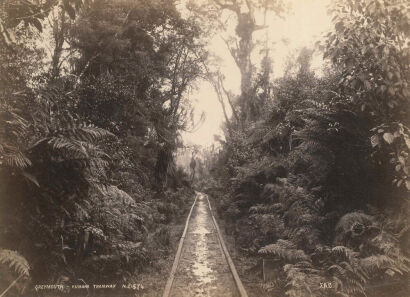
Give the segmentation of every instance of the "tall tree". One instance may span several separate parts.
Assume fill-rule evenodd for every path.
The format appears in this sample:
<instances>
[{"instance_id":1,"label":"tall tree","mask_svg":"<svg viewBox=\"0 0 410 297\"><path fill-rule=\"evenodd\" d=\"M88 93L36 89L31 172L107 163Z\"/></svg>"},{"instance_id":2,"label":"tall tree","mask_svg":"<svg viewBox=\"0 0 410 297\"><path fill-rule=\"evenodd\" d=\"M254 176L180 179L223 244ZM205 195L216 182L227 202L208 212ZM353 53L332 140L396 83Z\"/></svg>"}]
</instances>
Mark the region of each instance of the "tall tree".
<instances>
[{"instance_id":1,"label":"tall tree","mask_svg":"<svg viewBox=\"0 0 410 297\"><path fill-rule=\"evenodd\" d=\"M254 102L256 91L254 80L257 72L256 66L252 60L252 54L258 43L254 40L254 33L260 30L268 28L266 20L268 13L272 12L276 15L280 16L286 9L285 2L281 0L210 0L201 7L193 5L194 9L201 11L207 10L219 12L219 27L223 30L227 30L228 23L221 20L221 16L223 12L227 12L231 14L235 17L235 36L231 36L224 41L240 72L241 78L240 86L241 90L238 102L240 111L241 121L249 121L254 120L257 116L254 106ZM263 22L258 23L259 16L263 16ZM266 46L266 40L264 50L266 56L268 52Z\"/></svg>"},{"instance_id":2,"label":"tall tree","mask_svg":"<svg viewBox=\"0 0 410 297\"><path fill-rule=\"evenodd\" d=\"M173 1L127 1L121 4L109 1L99 0L90 5L90 9L84 12L73 30L72 46L80 51L80 57L76 63L76 74L84 82L97 78L114 82L121 91L116 98L102 94L97 90L91 88L87 94L88 99L82 102L83 110L98 123L107 127L113 122L118 124L119 133L131 135L139 138L141 144L145 142L144 138L149 138L154 144L157 157L155 163L155 178L160 189L166 182L169 169L173 162L173 154L178 144L178 134L187 124L191 108L187 95L192 84L202 71L202 64L205 58L203 46L199 40L201 31L193 19L183 19L178 11ZM98 113L91 112L88 105L98 105Z\"/></svg>"}]
</instances>

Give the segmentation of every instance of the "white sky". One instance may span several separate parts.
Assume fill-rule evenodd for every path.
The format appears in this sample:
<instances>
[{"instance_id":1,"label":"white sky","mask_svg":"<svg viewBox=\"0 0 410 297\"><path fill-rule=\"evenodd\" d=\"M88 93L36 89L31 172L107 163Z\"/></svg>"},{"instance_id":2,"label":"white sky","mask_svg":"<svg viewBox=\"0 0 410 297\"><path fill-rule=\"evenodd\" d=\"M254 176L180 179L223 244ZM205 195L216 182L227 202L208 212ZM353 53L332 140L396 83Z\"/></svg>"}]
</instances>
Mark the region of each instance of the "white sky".
<instances>
[{"instance_id":1,"label":"white sky","mask_svg":"<svg viewBox=\"0 0 410 297\"><path fill-rule=\"evenodd\" d=\"M273 68L274 76L278 77L282 75L285 61L290 54L305 46L312 47L322 34L331 28L331 20L327 13L327 6L331 0L284 0L290 2L291 8L290 13L285 16L283 20L276 17L267 17L267 22L269 26L268 32L270 40L274 43L272 46ZM209 83L205 82L198 82L198 88L192 95L192 99L194 100L195 114L199 118L200 113L204 112L206 116L205 122L197 129L192 133L183 133L182 136L185 143L206 146L214 143L214 134L223 135L220 127L224 120L222 110L215 93ZM226 88L231 90L233 93L238 94L240 86L240 77L239 72L225 44L220 35L214 37L209 46L210 51L220 57L223 62L221 69L226 78L225 83ZM322 62L321 55L314 55L312 66L314 68L320 69ZM254 35L256 39L266 34L264 30ZM287 40L286 44L283 40Z\"/></svg>"}]
</instances>

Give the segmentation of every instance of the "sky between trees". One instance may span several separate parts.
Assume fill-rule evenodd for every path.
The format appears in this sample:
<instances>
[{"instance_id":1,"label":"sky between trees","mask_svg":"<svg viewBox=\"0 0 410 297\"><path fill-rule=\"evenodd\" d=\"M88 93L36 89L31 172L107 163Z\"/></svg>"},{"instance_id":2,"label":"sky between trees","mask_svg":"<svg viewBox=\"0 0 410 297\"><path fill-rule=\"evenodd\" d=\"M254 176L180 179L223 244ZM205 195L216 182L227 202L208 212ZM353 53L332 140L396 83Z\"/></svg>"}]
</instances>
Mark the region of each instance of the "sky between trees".
<instances>
[{"instance_id":1,"label":"sky between trees","mask_svg":"<svg viewBox=\"0 0 410 297\"><path fill-rule=\"evenodd\" d=\"M256 32L254 37L257 40L264 37L267 32L269 34L271 54L273 58L273 77L280 77L283 73L286 60L299 49L303 47L313 48L316 41L319 40L322 34L331 28L331 19L327 12L327 7L331 0L289 0L290 6L290 12L281 19L273 15L267 16L268 29ZM194 101L196 119L198 119L203 111L206 116L205 122L192 132L182 132L183 139L186 144L193 144L205 146L211 145L214 141L214 135L219 135L223 138L223 134L220 127L223 122L223 115L220 104L213 89L209 83L205 81L201 81L197 83L197 89L192 91L192 97ZM210 52L221 58L221 69L226 78L225 82L226 88L238 95L240 87L240 73L223 40L220 35L228 36L229 33L220 33L213 37L209 45ZM316 52L313 58L312 67L319 76L323 61L321 53ZM235 23L233 19L229 23L231 24ZM257 55L258 49L253 53Z\"/></svg>"}]
</instances>

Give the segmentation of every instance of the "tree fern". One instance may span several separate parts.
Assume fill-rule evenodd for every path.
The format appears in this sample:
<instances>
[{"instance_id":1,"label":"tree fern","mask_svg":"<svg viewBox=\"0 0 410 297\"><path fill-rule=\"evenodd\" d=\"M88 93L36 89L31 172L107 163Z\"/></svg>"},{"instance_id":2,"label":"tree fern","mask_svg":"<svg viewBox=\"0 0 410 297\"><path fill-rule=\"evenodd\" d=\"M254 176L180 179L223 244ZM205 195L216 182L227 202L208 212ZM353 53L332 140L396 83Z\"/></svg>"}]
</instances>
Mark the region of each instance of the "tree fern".
<instances>
[{"instance_id":1,"label":"tree fern","mask_svg":"<svg viewBox=\"0 0 410 297\"><path fill-rule=\"evenodd\" d=\"M339 233L346 233L353 230L356 223L357 224L362 224L362 225L367 227L372 225L375 221L373 217L366 214L362 212L352 212L346 214L340 218L339 222L337 223L335 227L335 231Z\"/></svg>"}]
</instances>

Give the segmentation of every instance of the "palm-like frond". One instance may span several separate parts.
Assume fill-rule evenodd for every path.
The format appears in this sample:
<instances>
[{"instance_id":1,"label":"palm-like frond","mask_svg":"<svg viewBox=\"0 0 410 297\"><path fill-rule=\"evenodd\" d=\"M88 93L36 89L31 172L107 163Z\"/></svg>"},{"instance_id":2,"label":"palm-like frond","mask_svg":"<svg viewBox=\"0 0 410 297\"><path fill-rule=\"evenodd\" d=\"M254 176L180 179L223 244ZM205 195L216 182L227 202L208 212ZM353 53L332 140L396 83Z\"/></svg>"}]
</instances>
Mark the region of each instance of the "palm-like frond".
<instances>
[{"instance_id":1,"label":"palm-like frond","mask_svg":"<svg viewBox=\"0 0 410 297\"><path fill-rule=\"evenodd\" d=\"M17 110L2 102L0 105L0 165L21 169L31 165L31 162L20 147L21 145L21 140L27 132L28 125L27 121L17 114Z\"/></svg>"},{"instance_id":2,"label":"palm-like frond","mask_svg":"<svg viewBox=\"0 0 410 297\"><path fill-rule=\"evenodd\" d=\"M320 275L320 271L312 267L310 262L299 262L295 264L287 264L282 268L286 275L286 295L290 297L308 296L309 297L322 297L326 296L326 292L322 289L320 289L320 283L327 283L328 280L324 277Z\"/></svg>"},{"instance_id":3,"label":"palm-like frond","mask_svg":"<svg viewBox=\"0 0 410 297\"><path fill-rule=\"evenodd\" d=\"M296 248L296 246L291 242L287 240L279 239L275 244L271 244L264 247L259 250L259 254L272 255L277 256L282 259L286 261L292 262L299 261L311 261L310 256L306 255L304 251Z\"/></svg>"},{"instance_id":4,"label":"palm-like frond","mask_svg":"<svg viewBox=\"0 0 410 297\"><path fill-rule=\"evenodd\" d=\"M86 141L73 139L66 137L50 137L47 142L52 148L54 150L62 152L66 158L70 158L74 159L79 158L104 157L108 157L108 155L102 151L99 147L92 143Z\"/></svg>"},{"instance_id":5,"label":"palm-like frond","mask_svg":"<svg viewBox=\"0 0 410 297\"><path fill-rule=\"evenodd\" d=\"M22 256L16 251L9 250L5 249L0 249L0 263L8 266L8 268L12 270L20 276L22 276L29 277L30 275L29 270L30 272L30 267L26 259Z\"/></svg>"},{"instance_id":6,"label":"palm-like frond","mask_svg":"<svg viewBox=\"0 0 410 297\"><path fill-rule=\"evenodd\" d=\"M363 268L370 273L372 273L376 271L381 270L387 269L393 266L395 261L389 257L385 255L372 255L367 257L360 260L360 263Z\"/></svg>"},{"instance_id":7,"label":"palm-like frond","mask_svg":"<svg viewBox=\"0 0 410 297\"><path fill-rule=\"evenodd\" d=\"M358 253L347 247L343 246L335 246L330 250L332 254L333 254L337 256L343 256L348 259L352 259L357 257L358 255Z\"/></svg>"},{"instance_id":8,"label":"palm-like frond","mask_svg":"<svg viewBox=\"0 0 410 297\"><path fill-rule=\"evenodd\" d=\"M10 150L9 150L3 154L2 155L3 162L0 161L0 165L2 165L2 163L6 166L18 168L24 168L29 166L32 164L29 158L22 152L15 148L14 148ZM7 150L2 150L5 151Z\"/></svg>"}]
</instances>

